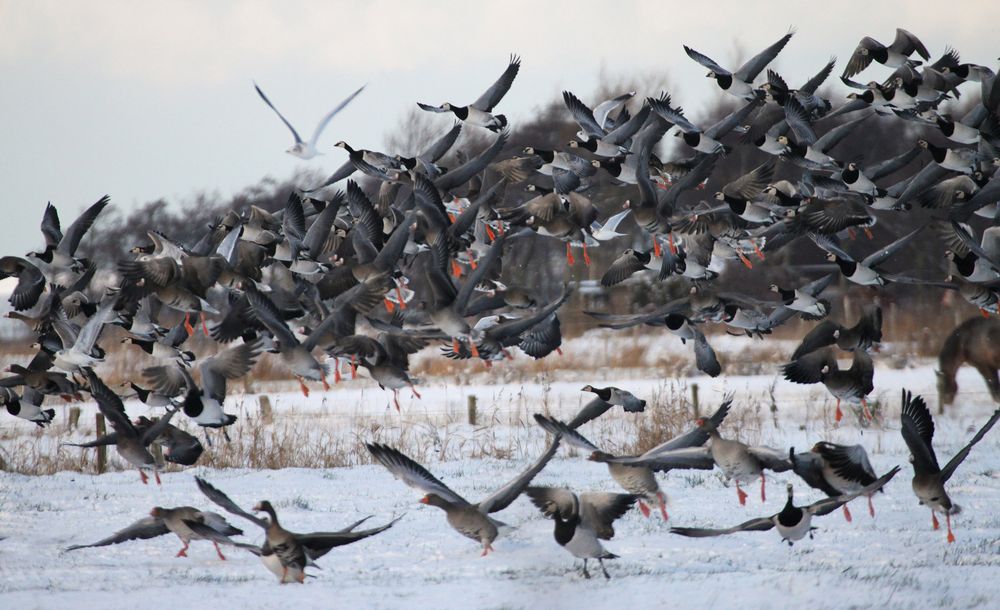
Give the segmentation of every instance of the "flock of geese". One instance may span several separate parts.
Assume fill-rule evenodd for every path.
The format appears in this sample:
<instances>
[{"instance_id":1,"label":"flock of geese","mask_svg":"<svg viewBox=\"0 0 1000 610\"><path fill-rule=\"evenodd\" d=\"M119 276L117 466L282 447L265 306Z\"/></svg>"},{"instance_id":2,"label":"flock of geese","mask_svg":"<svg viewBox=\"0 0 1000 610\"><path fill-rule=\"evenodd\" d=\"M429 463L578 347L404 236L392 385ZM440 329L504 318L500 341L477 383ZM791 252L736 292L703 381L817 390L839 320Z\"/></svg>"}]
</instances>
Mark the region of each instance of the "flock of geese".
<instances>
[{"instance_id":1,"label":"flock of geese","mask_svg":"<svg viewBox=\"0 0 1000 610\"><path fill-rule=\"evenodd\" d=\"M852 54L840 81L856 90L839 106L818 92L836 64L832 59L797 89L768 67L794 36L792 31L733 71L686 45L684 49L740 107L714 124L697 124L664 93L630 107L635 91L590 106L568 90L562 100L580 132L559 151L528 146L517 155L504 154L511 122L496 110L518 75L520 59L513 56L500 78L472 103L418 104L424 111L453 115L455 125L412 157L338 144L348 158L325 182L293 193L282 211L230 210L187 243L156 231L101 276L95 263L77 254L82 239L110 202L103 196L63 231L57 209L48 204L41 225L45 248L0 259L0 276L17 278L8 315L31 327L36 355L0 380L0 400L11 414L45 427L56 414L44 401L93 399L114 430L79 447L114 446L123 460L160 480L151 445L159 444L166 462L192 466L206 449L198 437L172 424L179 412L204 430L207 444L237 419L224 409L228 383L247 375L264 352L272 353L308 395L312 384L356 376L360 367L386 391L419 393L409 374L408 356L437 341L447 358L502 362L517 348L533 358L544 358L561 347L559 311L570 295L566 286L508 286L501 282L502 262L524 240L544 238L564 241L569 266L578 247L589 266L588 248L629 243L600 279L609 288L637 275L690 283L688 295L647 310L623 313L586 312L606 328L661 327L692 345L697 368L714 377L723 369L702 328L713 325L758 338L791 319L821 320L833 309L822 295L838 274L877 293L887 283L917 284L957 292L987 315L998 313L1000 270L1000 171L1000 79L986 66L964 62L950 47L935 62L917 36L899 28L890 46L865 37ZM795 505L791 484L783 510L724 529L672 528L674 534L696 537L775 529L789 545L813 534L812 518L825 515L864 495L869 501L900 471L898 466L878 476L863 447L820 442L805 452L747 445L720 433L732 399L687 431L640 455L613 455L586 439L580 428L616 405L629 412L643 411L647 402L620 388L586 386L595 397L568 423L538 413L537 424L552 437L547 449L520 475L478 503L465 499L396 447L368 443L372 458L446 514L448 524L489 552L505 524L492 516L525 494L554 525L555 540L586 565L615 557L602 544L614 535L613 522L637 504L646 516L655 508L667 520L666 499L654 473L680 469L720 469L746 504L744 485L759 479L761 500L766 500L766 472L791 471L828 497L803 507ZM397 521L359 531L365 518L339 531L298 534L285 529L267 500L248 512L200 477L196 485L212 503L266 531L262 547L233 540L243 532L218 514L189 507L154 507L148 516L87 548L175 533L185 555L192 539L238 548L257 554L281 582L304 582L305 570L334 547L379 534ZM870 304L853 326L823 319L807 334L781 371L793 383L822 384L837 401L838 422L842 401L870 420L866 397L874 390L871 348L882 340L882 309ZM921 503L948 520L958 511L944 486L970 451L1000 418L999 409L943 468L934 454L934 423L924 400L903 390L901 423L914 471L912 489ZM913 277L885 270L925 227L876 248L849 242L883 216L905 214L917 205L936 209L930 228L945 241L949 268L945 279ZM794 242L823 250L831 272L796 286L772 286L774 301L718 290L720 272L733 260L748 267ZM625 493L582 493L530 484L563 444L579 449L592 461L604 463ZM876 149L864 160L839 158L836 146L873 122L902 122L925 133L904 154L881 160ZM158 361L116 391L95 372L107 356L101 338L114 325L128 347ZM304 160L315 157L324 128L363 91L358 89L326 115L306 142L256 85L256 92L291 131L295 142L288 152ZM733 181L716 185L712 177L735 147L757 148L768 159ZM601 220L603 206L589 197L597 180L611 181L627 199L624 210ZM488 137L488 146L448 167L439 164L466 129ZM214 356L198 356L183 344L199 331L220 345ZM165 409L160 417L129 419L123 397ZM962 90L977 99L960 118L941 109ZM864 85L851 80L875 63L892 72ZM669 161L654 151L670 130L677 139ZM978 238L970 223L978 217L991 224ZM713 200L700 200L706 184L716 188ZM736 265L740 283L753 278Z\"/></svg>"}]
</instances>

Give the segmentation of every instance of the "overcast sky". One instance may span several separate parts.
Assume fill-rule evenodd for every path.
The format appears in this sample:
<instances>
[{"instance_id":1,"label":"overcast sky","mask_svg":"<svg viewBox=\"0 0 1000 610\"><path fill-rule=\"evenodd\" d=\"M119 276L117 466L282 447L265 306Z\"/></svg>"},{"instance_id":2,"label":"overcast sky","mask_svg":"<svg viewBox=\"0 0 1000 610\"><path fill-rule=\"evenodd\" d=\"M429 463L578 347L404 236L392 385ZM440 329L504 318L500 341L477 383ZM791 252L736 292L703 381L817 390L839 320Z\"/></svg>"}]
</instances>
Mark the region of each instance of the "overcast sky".
<instances>
[{"instance_id":1,"label":"overcast sky","mask_svg":"<svg viewBox=\"0 0 1000 610\"><path fill-rule=\"evenodd\" d=\"M1000 2L962 2L941 13L941 2L670 2L666 1L354 2L250 2L26 1L0 0L0 208L4 213L4 254L25 252L43 244L37 228L46 200L59 206L65 227L82 208L106 193L123 209L161 196L178 203L203 190L228 195L268 175L286 179L300 166L332 171L347 155L332 145L341 138L359 147L378 148L416 101L469 103L501 74L512 51L524 58L520 74L498 110L515 122L568 87L588 102L601 75L666 74L673 84L670 93L692 113L719 90L681 49L686 43L730 67L742 50L753 55L795 26L797 33L774 65L793 87L815 72L832 55L839 56L837 75L862 36L869 35L889 44L898 25L917 33L935 57L950 43L961 51L963 59L996 67L995 24L1000 23ZM292 142L290 134L252 90L254 79L306 138L319 118L360 84L369 84L360 97L330 123L318 146L326 155L304 163L283 152ZM884 76L885 68L873 67L861 76Z\"/></svg>"}]
</instances>

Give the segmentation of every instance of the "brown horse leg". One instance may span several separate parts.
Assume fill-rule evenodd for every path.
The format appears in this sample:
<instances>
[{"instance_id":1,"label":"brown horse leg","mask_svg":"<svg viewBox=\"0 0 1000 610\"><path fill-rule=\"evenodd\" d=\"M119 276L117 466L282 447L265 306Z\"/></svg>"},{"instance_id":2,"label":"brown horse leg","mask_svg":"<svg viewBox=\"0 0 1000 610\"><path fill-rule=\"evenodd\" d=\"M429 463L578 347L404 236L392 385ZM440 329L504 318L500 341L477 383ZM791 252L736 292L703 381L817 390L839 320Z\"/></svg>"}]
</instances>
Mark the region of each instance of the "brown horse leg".
<instances>
[{"instance_id":1,"label":"brown horse leg","mask_svg":"<svg viewBox=\"0 0 1000 610\"><path fill-rule=\"evenodd\" d=\"M982 364L975 367L983 377L989 389L991 395L994 401L1000 402L1000 379L998 379L998 370L991 365Z\"/></svg>"}]
</instances>

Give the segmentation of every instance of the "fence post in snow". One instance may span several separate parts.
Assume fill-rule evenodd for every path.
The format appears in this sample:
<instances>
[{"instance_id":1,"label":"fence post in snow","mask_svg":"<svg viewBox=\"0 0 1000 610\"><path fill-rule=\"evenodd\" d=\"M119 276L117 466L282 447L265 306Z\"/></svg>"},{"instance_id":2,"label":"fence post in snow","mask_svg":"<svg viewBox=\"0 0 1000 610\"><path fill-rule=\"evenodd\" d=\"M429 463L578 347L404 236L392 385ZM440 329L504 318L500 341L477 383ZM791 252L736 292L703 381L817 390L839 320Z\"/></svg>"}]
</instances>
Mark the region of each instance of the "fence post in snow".
<instances>
[{"instance_id":1,"label":"fence post in snow","mask_svg":"<svg viewBox=\"0 0 1000 610\"><path fill-rule=\"evenodd\" d=\"M699 387L697 383L693 383L691 386L692 400L692 404L694 416L696 418L700 417L699 391Z\"/></svg>"},{"instance_id":2,"label":"fence post in snow","mask_svg":"<svg viewBox=\"0 0 1000 610\"><path fill-rule=\"evenodd\" d=\"M260 395L258 398L259 403L260 417L261 421L266 424L271 424L273 421L272 408L268 395Z\"/></svg>"},{"instance_id":3,"label":"fence post in snow","mask_svg":"<svg viewBox=\"0 0 1000 610\"><path fill-rule=\"evenodd\" d=\"M473 426L477 424L477 396L470 394L467 398L467 403L468 423Z\"/></svg>"},{"instance_id":4,"label":"fence post in snow","mask_svg":"<svg viewBox=\"0 0 1000 610\"><path fill-rule=\"evenodd\" d=\"M106 445L101 445L97 447L97 461L96 468L97 474L102 474L106 471L107 457L107 449ZM99 412L96 415L96 435L100 437L106 434L105 416Z\"/></svg>"}]
</instances>

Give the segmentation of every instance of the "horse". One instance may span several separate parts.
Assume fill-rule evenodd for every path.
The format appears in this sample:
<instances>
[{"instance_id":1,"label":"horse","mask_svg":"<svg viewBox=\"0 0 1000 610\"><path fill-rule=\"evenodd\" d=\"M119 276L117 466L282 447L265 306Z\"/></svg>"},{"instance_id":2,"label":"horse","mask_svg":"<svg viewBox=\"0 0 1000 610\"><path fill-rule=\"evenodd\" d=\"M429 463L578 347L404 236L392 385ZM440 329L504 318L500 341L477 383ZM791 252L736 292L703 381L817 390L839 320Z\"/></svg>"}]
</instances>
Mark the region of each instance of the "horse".
<instances>
[{"instance_id":1,"label":"horse","mask_svg":"<svg viewBox=\"0 0 1000 610\"><path fill-rule=\"evenodd\" d=\"M1000 380L997 373L1000 368L1000 319L976 317L964 321L952 331L944 342L939 355L939 368L936 372L938 380L938 389L940 400L940 409L952 403L957 392L956 372L963 363L967 363L976 368L983 377L994 401L1000 402Z\"/></svg>"}]
</instances>

